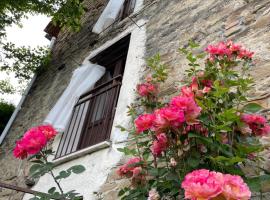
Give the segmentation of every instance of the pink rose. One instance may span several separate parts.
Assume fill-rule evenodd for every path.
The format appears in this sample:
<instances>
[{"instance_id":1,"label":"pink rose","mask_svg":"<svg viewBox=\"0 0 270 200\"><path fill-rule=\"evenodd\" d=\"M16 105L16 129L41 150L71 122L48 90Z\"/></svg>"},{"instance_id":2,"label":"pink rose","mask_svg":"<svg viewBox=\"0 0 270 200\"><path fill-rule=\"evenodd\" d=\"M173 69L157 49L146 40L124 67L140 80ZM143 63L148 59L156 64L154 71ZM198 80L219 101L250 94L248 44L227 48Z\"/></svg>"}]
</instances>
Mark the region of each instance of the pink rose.
<instances>
[{"instance_id":1,"label":"pink rose","mask_svg":"<svg viewBox=\"0 0 270 200\"><path fill-rule=\"evenodd\" d=\"M151 128L155 119L155 115L151 114L142 114L144 115L140 115L137 119L136 118L134 122L135 124L137 133L140 133Z\"/></svg>"},{"instance_id":2,"label":"pink rose","mask_svg":"<svg viewBox=\"0 0 270 200\"><path fill-rule=\"evenodd\" d=\"M50 125L44 125L42 126L38 126L37 128L45 135L48 140L49 140L53 139L56 135L57 133L55 129Z\"/></svg>"},{"instance_id":3,"label":"pink rose","mask_svg":"<svg viewBox=\"0 0 270 200\"><path fill-rule=\"evenodd\" d=\"M197 200L209 200L212 198L216 197L222 192L223 180L223 176L221 173L215 172L210 172L209 170L203 169L199 169L201 170L195 170L192 172L186 175L183 182L182 183L182 187L185 191L185 197L186 199Z\"/></svg>"},{"instance_id":4,"label":"pink rose","mask_svg":"<svg viewBox=\"0 0 270 200\"><path fill-rule=\"evenodd\" d=\"M28 155L28 154L22 143L23 142L19 140L19 141L16 142L16 144L15 148L13 152L14 157L22 159L25 159Z\"/></svg>"},{"instance_id":5,"label":"pink rose","mask_svg":"<svg viewBox=\"0 0 270 200\"><path fill-rule=\"evenodd\" d=\"M163 152L167 149L168 143L168 141L165 133L159 133L161 134L157 135L157 139L154 141L152 147L151 145L151 150L154 155L156 156L160 156L162 152Z\"/></svg>"},{"instance_id":6,"label":"pink rose","mask_svg":"<svg viewBox=\"0 0 270 200\"><path fill-rule=\"evenodd\" d=\"M244 114L241 116L241 120L244 122L245 122L255 135L260 136L264 136L270 134L270 126L267 122L266 118L260 115L256 114ZM247 128L248 127L244 126L246 128L241 130L247 130Z\"/></svg>"},{"instance_id":7,"label":"pink rose","mask_svg":"<svg viewBox=\"0 0 270 200\"><path fill-rule=\"evenodd\" d=\"M26 132L22 139L22 144L27 152L30 154L35 154L39 152L44 146L45 148L46 142L47 144L47 139L45 135L37 128L32 128Z\"/></svg>"},{"instance_id":8,"label":"pink rose","mask_svg":"<svg viewBox=\"0 0 270 200\"><path fill-rule=\"evenodd\" d=\"M223 190L222 193L226 198L226 199L245 200L249 200L251 197L251 193L247 185L240 176L235 175L225 174L224 177L224 182L222 190Z\"/></svg>"},{"instance_id":9,"label":"pink rose","mask_svg":"<svg viewBox=\"0 0 270 200\"><path fill-rule=\"evenodd\" d=\"M201 109L196 103L194 99L189 97L175 96L177 97L172 98L170 104L172 106L174 106L178 108L179 109L184 111L185 117L187 122L192 122L200 115Z\"/></svg>"},{"instance_id":10,"label":"pink rose","mask_svg":"<svg viewBox=\"0 0 270 200\"><path fill-rule=\"evenodd\" d=\"M137 91L139 95L143 97L151 95L155 95L158 91L157 86L153 84L147 82L147 83L138 84L137 87Z\"/></svg>"},{"instance_id":11,"label":"pink rose","mask_svg":"<svg viewBox=\"0 0 270 200\"><path fill-rule=\"evenodd\" d=\"M159 131L170 126L175 127L179 127L185 120L183 111L175 107L172 107L168 106L170 107L165 107L157 110L155 111L154 130Z\"/></svg>"},{"instance_id":12,"label":"pink rose","mask_svg":"<svg viewBox=\"0 0 270 200\"><path fill-rule=\"evenodd\" d=\"M128 177L136 176L140 174L138 173L141 173L142 169L140 166L138 166L141 161L142 160L138 157L134 157L134 158L129 159L127 163L121 166L116 170L118 171L116 171L119 176L124 176L124 175Z\"/></svg>"}]
</instances>

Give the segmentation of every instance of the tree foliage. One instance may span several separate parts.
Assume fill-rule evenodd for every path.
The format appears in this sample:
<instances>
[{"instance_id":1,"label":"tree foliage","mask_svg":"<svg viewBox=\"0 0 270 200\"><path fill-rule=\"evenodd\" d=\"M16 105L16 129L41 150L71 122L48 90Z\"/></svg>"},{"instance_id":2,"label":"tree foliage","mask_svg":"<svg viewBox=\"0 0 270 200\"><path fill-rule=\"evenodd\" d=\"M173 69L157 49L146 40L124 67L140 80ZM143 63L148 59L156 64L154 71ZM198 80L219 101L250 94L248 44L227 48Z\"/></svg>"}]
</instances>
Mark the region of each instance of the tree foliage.
<instances>
[{"instance_id":1,"label":"tree foliage","mask_svg":"<svg viewBox=\"0 0 270 200\"><path fill-rule=\"evenodd\" d=\"M48 64L50 55L47 49L42 47L32 48L24 46L20 47L16 47L14 44L5 41L6 33L6 28L12 25L17 25L22 26L21 19L26 18L30 15L41 14L51 17L53 24L58 26L61 28L67 28L73 31L78 31L81 26L81 18L86 10L82 0L21 0L17 1L11 0L0 0L0 49L1 53L0 58L0 70L15 73L15 76L21 81L29 80L33 74ZM3 92L7 92L11 91L3 88L4 84L0 84L1 90Z\"/></svg>"},{"instance_id":2,"label":"tree foliage","mask_svg":"<svg viewBox=\"0 0 270 200\"><path fill-rule=\"evenodd\" d=\"M12 86L8 80L0 80L0 93L2 94L6 93L7 94L11 94L15 92L15 88Z\"/></svg>"},{"instance_id":3,"label":"tree foliage","mask_svg":"<svg viewBox=\"0 0 270 200\"><path fill-rule=\"evenodd\" d=\"M6 101L0 100L0 136L3 131L11 116L15 108L15 106L13 104L5 102Z\"/></svg>"}]
</instances>

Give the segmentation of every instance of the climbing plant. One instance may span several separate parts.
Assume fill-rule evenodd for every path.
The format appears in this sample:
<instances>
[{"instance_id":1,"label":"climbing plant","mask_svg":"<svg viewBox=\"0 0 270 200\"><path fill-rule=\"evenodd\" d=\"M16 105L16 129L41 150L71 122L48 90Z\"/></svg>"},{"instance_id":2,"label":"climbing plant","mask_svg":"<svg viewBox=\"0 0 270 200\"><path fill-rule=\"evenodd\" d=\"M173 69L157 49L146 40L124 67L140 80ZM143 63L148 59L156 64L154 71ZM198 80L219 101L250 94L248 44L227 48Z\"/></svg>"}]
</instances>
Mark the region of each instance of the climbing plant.
<instances>
[{"instance_id":1,"label":"climbing plant","mask_svg":"<svg viewBox=\"0 0 270 200\"><path fill-rule=\"evenodd\" d=\"M119 198L125 200L143 199L154 200L163 199L220 200L247 200L251 198L251 191L259 191L262 184L270 178L268 171L262 168L260 164L263 160L259 153L265 149L260 142L260 138L270 133L270 126L265 117L259 114L262 107L255 103L247 103L247 95L253 81L248 71L252 62L253 53L239 44L228 41L208 46L203 53L197 54L192 53L199 45L190 41L188 47L179 49L180 53L184 54L188 62L189 68L186 72L187 81L181 88L176 96L171 97L168 101L164 101L159 94L161 85L169 75L165 66L158 55L149 60L148 64L150 72L143 83L137 85L137 92L140 98L138 102L130 106L128 114L132 119L134 125L129 128L118 126L122 131L130 133L130 141L127 146L118 150L131 158L117 170L118 175L129 178L131 186L122 188L119 193ZM249 177L245 176L244 170L248 165L260 171L257 176Z\"/></svg>"}]
</instances>

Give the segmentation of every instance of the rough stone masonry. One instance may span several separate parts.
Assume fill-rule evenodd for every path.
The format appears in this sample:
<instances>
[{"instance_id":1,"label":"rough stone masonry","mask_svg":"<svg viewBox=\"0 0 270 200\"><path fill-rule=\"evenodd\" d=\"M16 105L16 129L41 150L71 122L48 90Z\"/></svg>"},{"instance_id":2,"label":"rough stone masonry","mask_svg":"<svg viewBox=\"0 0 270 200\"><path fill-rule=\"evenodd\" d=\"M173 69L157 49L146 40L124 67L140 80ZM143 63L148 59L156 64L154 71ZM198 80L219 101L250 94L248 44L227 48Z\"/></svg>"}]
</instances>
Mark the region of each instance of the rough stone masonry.
<instances>
[{"instance_id":1,"label":"rough stone masonry","mask_svg":"<svg viewBox=\"0 0 270 200\"><path fill-rule=\"evenodd\" d=\"M270 94L270 0L264 0L153 0L145 0L142 10L130 16L135 22L142 18L148 22L144 25L147 31L146 52L145 59L157 53L160 53L164 62L169 66L169 78L165 84L163 93L167 95L173 95L175 83L181 81L185 68L186 70L187 64L183 56L178 53L178 48L187 44L188 39L193 39L199 43L203 47L210 43L228 39L241 43L256 52L254 58L255 64L251 72L255 80L250 100L260 103L265 107L264 113L269 116ZM25 180L28 174L28 162L15 160L12 155L12 150L17 139L30 127L40 124L68 84L72 72L85 57L90 52L115 36L124 30L133 23L128 17L121 22L112 26L107 32L97 36L90 32L98 17L103 9L106 1L98 1L94 4L89 0L85 4L90 8L83 19L83 25L82 30L77 33L73 33L66 31L62 31L57 39L56 45L53 50L53 59L50 67L46 72L39 74L24 103L21 110L11 128L8 135L0 148L0 180L16 185L25 186ZM111 171L106 182L99 191L101 199L112 200L118 199L117 194L118 189L124 185L128 184L128 181L119 179L115 174L116 165ZM0 192L0 200L21 200L22 194L13 191L2 189ZM251 199L270 199L266 194L258 197L254 197ZM270 190L270 184L265 184L265 187L261 189L265 192ZM63 69L57 70L63 63L66 67Z\"/></svg>"}]
</instances>

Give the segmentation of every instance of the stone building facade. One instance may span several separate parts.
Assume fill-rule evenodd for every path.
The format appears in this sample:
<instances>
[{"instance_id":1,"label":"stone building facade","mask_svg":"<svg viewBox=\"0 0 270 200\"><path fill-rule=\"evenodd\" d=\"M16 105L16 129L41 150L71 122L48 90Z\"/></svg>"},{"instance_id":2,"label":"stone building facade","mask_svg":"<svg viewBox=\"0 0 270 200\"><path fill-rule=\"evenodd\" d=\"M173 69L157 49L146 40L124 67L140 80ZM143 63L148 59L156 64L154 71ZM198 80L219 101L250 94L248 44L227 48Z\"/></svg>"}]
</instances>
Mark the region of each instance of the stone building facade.
<instances>
[{"instance_id":1,"label":"stone building facade","mask_svg":"<svg viewBox=\"0 0 270 200\"><path fill-rule=\"evenodd\" d=\"M252 101L260 102L265 109L265 113L269 115L270 98L270 0L264 0L156 0L137 0L134 12L128 17L119 22L115 23L99 35L91 32L92 28L106 4L106 0L93 1L85 0L86 4L89 10L83 18L81 31L75 33L65 30L61 31L52 50L52 62L49 68L37 77L17 117L4 141L0 147L0 180L12 184L26 187L25 183L28 174L29 164L25 161L18 161L13 158L12 153L16 140L29 128L42 123L48 113L69 83L73 70L86 60L93 57L125 36L130 35L130 42L123 79L113 125L129 125L129 119L124 117L126 113L126 106L134 101L136 97L133 90L146 70L145 60L159 52L162 60L169 68L169 78L166 82L162 94L169 95L175 93L175 84L182 79L187 66L184 56L180 55L178 51L179 46L185 46L189 39L193 39L203 47L210 43L230 39L243 44L256 52L254 58L255 66L250 70L255 80L254 87L250 96ZM117 194L118 189L129 182L121 179L115 174L115 170L125 158L116 149L124 145L127 136L113 127L110 138L111 142L93 150L75 154L56 161L57 171L77 163L83 164L88 169L82 174L63 181L64 189L75 189L82 194L86 200L98 199L93 193L98 192L101 198L107 200L118 199ZM24 194L0 188L0 200L21 200ZM46 192L52 180L48 176L43 176L32 189L40 190ZM57 136L52 146L56 150L61 136ZM270 188L264 187L262 191L267 192ZM262 196L266 200L270 197ZM28 199L27 194L23 199Z\"/></svg>"}]
</instances>

